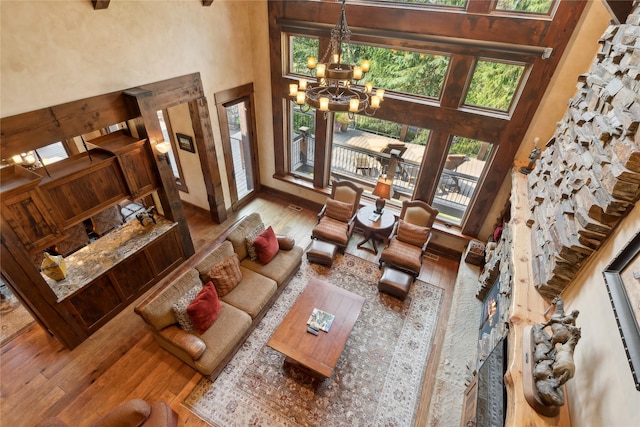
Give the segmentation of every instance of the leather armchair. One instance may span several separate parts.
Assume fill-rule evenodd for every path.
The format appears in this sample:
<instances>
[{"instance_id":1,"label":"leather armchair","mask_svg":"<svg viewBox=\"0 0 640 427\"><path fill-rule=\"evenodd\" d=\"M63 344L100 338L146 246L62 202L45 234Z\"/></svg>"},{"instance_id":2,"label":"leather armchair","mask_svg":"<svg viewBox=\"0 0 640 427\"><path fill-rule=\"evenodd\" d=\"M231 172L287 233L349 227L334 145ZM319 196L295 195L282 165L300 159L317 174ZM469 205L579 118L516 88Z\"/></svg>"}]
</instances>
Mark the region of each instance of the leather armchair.
<instances>
[{"instance_id":1,"label":"leather armchair","mask_svg":"<svg viewBox=\"0 0 640 427\"><path fill-rule=\"evenodd\" d=\"M336 245L343 250L346 248L348 241L352 234L355 222L355 216L360 206L360 201L363 190L364 189L351 182L347 181L334 181L332 184L331 196L318 214L318 222L312 231L312 239L317 239L332 243Z\"/></svg>"},{"instance_id":2,"label":"leather armchair","mask_svg":"<svg viewBox=\"0 0 640 427\"><path fill-rule=\"evenodd\" d=\"M408 272L415 277L419 275L424 255L431 237L431 230L436 217L439 211L421 200L403 201L400 215L390 236L389 244L382 252L379 260L380 268L384 265Z\"/></svg>"},{"instance_id":3,"label":"leather armchair","mask_svg":"<svg viewBox=\"0 0 640 427\"><path fill-rule=\"evenodd\" d=\"M172 410L168 403L162 401L151 404L140 398L127 401L90 423L91 427L131 426L146 427L178 427L178 416L176 412ZM35 427L67 427L67 424L59 418L55 417L51 417L43 420Z\"/></svg>"}]
</instances>

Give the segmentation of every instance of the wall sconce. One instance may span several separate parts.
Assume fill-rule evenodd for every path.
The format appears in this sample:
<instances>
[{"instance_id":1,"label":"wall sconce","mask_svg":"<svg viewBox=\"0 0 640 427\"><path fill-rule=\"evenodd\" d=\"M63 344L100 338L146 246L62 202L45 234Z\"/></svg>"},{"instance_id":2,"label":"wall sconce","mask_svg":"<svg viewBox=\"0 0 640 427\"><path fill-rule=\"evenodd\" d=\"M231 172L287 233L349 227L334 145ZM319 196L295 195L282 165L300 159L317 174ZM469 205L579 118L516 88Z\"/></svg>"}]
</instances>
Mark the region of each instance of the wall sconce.
<instances>
[{"instance_id":1,"label":"wall sconce","mask_svg":"<svg viewBox=\"0 0 640 427\"><path fill-rule=\"evenodd\" d=\"M163 142L157 142L155 146L156 146L156 150L158 151L158 159L161 160L166 160L168 164L169 163L169 159L167 155L168 152L170 151L171 147L170 143L166 141L161 141Z\"/></svg>"}]
</instances>

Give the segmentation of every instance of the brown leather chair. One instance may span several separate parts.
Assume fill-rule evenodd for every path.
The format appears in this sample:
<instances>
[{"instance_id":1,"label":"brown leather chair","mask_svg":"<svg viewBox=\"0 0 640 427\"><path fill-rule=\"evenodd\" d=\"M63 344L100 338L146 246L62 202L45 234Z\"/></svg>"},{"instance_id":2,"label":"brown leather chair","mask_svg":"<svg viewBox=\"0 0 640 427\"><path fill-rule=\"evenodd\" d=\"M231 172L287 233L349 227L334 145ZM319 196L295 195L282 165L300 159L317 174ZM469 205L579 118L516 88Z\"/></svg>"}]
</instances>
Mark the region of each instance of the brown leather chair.
<instances>
[{"instance_id":1,"label":"brown leather chair","mask_svg":"<svg viewBox=\"0 0 640 427\"><path fill-rule=\"evenodd\" d=\"M162 401L151 404L140 398L136 398L128 401L113 409L90 424L93 427L124 426L155 427L178 427L178 415L167 403ZM67 427L67 424L59 418L55 417L51 417L43 420L35 426L38 427Z\"/></svg>"},{"instance_id":2,"label":"brown leather chair","mask_svg":"<svg viewBox=\"0 0 640 427\"><path fill-rule=\"evenodd\" d=\"M379 261L380 267L387 266L408 272L415 277L419 275L424 255L431 236L431 229L439 211L423 201L414 200L403 202L399 219L394 226L388 245L382 252Z\"/></svg>"},{"instance_id":3,"label":"brown leather chair","mask_svg":"<svg viewBox=\"0 0 640 427\"><path fill-rule=\"evenodd\" d=\"M342 249L346 248L348 241L352 234L355 221L355 216L360 206L360 201L363 190L364 189L349 181L336 181L332 182L331 196L327 201L318 215L318 222L312 231L312 239L316 239L335 244Z\"/></svg>"}]
</instances>

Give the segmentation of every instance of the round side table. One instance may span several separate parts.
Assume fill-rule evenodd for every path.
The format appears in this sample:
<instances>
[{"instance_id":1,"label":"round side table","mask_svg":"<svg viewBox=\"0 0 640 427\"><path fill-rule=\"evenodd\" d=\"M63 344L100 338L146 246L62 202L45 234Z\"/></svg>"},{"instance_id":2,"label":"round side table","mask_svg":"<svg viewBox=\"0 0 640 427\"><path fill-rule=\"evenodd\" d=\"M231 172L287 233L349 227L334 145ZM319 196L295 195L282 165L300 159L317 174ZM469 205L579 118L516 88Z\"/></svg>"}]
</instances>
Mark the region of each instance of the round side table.
<instances>
[{"instance_id":1,"label":"round side table","mask_svg":"<svg viewBox=\"0 0 640 427\"><path fill-rule=\"evenodd\" d=\"M356 216L356 222L364 231L364 240L358 243L357 247L360 248L367 242L371 241L373 247L372 250L377 254L378 252L376 244L376 236L386 233L388 235L391 231L395 223L395 216L391 213L383 211L382 214L374 214L375 206L365 206L360 208Z\"/></svg>"}]
</instances>

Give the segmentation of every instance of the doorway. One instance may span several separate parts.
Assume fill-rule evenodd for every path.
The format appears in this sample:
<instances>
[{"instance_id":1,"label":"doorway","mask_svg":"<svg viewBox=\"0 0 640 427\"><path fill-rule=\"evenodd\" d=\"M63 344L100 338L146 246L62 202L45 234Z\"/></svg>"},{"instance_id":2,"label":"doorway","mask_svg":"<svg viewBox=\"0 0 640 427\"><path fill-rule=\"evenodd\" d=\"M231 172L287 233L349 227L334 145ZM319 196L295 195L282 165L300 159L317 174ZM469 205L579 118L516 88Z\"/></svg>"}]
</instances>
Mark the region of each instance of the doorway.
<instances>
[{"instance_id":1,"label":"doorway","mask_svg":"<svg viewBox=\"0 0 640 427\"><path fill-rule=\"evenodd\" d=\"M234 212L253 198L258 189L259 184L258 179L257 145L255 135L255 125L253 101L253 85L250 84L214 94L220 123L223 148L231 201L231 207Z\"/></svg>"}]
</instances>

